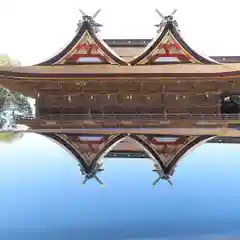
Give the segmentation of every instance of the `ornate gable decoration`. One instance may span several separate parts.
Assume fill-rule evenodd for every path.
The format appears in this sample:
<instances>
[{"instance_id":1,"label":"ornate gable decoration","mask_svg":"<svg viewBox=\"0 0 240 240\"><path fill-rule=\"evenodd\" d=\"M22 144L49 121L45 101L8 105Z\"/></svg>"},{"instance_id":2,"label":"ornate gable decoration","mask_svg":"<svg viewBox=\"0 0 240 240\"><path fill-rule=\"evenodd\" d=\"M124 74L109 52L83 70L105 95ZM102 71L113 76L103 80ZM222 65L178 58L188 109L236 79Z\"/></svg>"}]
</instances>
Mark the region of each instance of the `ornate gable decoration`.
<instances>
[{"instance_id":1,"label":"ornate gable decoration","mask_svg":"<svg viewBox=\"0 0 240 240\"><path fill-rule=\"evenodd\" d=\"M195 139L195 137L193 136L188 136L168 137L157 137L141 136L141 138L145 140L154 150L158 155L161 160L165 166L166 168L168 165L182 148L186 147L189 143Z\"/></svg>"},{"instance_id":2,"label":"ornate gable decoration","mask_svg":"<svg viewBox=\"0 0 240 240\"><path fill-rule=\"evenodd\" d=\"M102 25L95 22L94 19L100 11L100 8L92 17L87 15L83 11L79 10L83 14L83 18L78 24L78 28L77 33L75 37L69 45L62 51L54 57L42 63L37 65L46 65L44 66L53 65L63 65L92 64L112 64L127 65L127 62L110 49L108 45L104 42L97 36L97 32L99 32L99 29Z\"/></svg>"},{"instance_id":3,"label":"ornate gable decoration","mask_svg":"<svg viewBox=\"0 0 240 240\"><path fill-rule=\"evenodd\" d=\"M140 64L148 64L167 63L202 63L188 53L174 37L170 30L168 31L163 38L149 56L142 60Z\"/></svg>"},{"instance_id":4,"label":"ornate gable decoration","mask_svg":"<svg viewBox=\"0 0 240 240\"><path fill-rule=\"evenodd\" d=\"M110 57L108 53L102 48L104 47L99 44L99 42L95 41L87 29L85 31L82 36L73 48L63 57L55 64L86 64L118 64L119 62Z\"/></svg>"},{"instance_id":5,"label":"ornate gable decoration","mask_svg":"<svg viewBox=\"0 0 240 240\"><path fill-rule=\"evenodd\" d=\"M209 58L204 57L200 55L191 49L188 45L182 38L179 31L177 21L173 20L173 16L176 12L176 10L172 11L174 12L168 16L164 16L156 9L157 12L161 17L163 19L160 24L155 25L158 29L158 34L156 38L152 41L148 45L143 53L135 58L130 62L131 65L154 64L170 64L168 63L175 64L184 63L213 64L217 64L216 61Z\"/></svg>"}]
</instances>

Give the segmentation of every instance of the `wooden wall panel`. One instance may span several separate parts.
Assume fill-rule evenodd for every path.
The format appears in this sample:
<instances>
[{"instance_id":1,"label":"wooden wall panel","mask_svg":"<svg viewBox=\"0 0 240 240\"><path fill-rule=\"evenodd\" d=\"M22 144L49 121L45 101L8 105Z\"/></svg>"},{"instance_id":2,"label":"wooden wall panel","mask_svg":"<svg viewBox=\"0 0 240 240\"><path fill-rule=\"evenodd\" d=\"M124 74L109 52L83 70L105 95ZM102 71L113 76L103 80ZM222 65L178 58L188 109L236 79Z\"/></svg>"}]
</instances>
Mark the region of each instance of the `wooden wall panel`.
<instances>
[{"instance_id":1,"label":"wooden wall panel","mask_svg":"<svg viewBox=\"0 0 240 240\"><path fill-rule=\"evenodd\" d=\"M219 105L210 105L212 106L208 105L210 106L197 106L197 107L195 106L189 107L189 113L196 114L218 114L219 112Z\"/></svg>"}]
</instances>

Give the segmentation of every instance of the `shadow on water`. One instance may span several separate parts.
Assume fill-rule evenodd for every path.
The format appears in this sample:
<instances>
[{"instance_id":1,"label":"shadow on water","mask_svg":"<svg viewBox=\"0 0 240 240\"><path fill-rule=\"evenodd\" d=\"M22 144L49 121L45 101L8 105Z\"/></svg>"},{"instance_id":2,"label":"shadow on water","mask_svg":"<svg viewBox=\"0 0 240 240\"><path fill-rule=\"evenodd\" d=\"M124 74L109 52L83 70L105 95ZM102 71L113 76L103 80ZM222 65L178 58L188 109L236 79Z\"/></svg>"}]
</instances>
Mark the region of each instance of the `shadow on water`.
<instances>
[{"instance_id":1,"label":"shadow on water","mask_svg":"<svg viewBox=\"0 0 240 240\"><path fill-rule=\"evenodd\" d=\"M83 178L80 174L77 162L70 154L49 139L35 134L25 134L22 138L11 143L0 143L1 160L0 188L1 192L0 213L0 239L99 239L148 238L161 237L169 239L187 239L187 237L199 239L195 236L212 239L212 234L231 236L239 233L240 215L240 194L239 179L240 155L239 146L232 144L205 144L185 158L178 166L174 175L172 188L167 182L160 181L156 188L152 188L152 183L157 177L156 173L152 172L152 162L148 159L105 159L104 164L106 170L98 175L106 186L102 189L95 180L89 181L86 185L82 185Z\"/></svg>"}]
</instances>

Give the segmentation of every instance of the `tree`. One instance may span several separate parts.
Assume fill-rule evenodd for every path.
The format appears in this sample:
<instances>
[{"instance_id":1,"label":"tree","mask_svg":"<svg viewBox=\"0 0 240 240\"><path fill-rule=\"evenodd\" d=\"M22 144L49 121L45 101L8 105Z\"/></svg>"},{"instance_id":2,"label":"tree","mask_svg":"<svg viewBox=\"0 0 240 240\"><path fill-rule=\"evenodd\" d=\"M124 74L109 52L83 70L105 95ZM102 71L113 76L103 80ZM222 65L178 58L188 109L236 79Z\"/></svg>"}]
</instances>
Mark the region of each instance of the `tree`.
<instances>
[{"instance_id":1,"label":"tree","mask_svg":"<svg viewBox=\"0 0 240 240\"><path fill-rule=\"evenodd\" d=\"M19 116L27 117L28 116L32 116L32 109L30 104L28 98L23 95L22 93L12 92L8 89L4 88L0 88L0 128L4 127L4 126L8 127L10 125L14 122L14 116L18 115ZM0 66L5 66L3 67L9 66L16 65L16 62L13 62L9 57L4 55L5 56L0 56Z\"/></svg>"}]
</instances>

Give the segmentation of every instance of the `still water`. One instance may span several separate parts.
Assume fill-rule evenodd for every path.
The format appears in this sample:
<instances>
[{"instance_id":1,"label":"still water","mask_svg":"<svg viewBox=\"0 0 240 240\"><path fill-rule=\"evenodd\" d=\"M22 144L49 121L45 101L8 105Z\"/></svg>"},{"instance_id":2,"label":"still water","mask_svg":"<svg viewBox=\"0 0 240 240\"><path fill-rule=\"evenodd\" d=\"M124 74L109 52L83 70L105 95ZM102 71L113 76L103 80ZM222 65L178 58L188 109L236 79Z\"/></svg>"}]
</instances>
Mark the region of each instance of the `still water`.
<instances>
[{"instance_id":1,"label":"still water","mask_svg":"<svg viewBox=\"0 0 240 240\"><path fill-rule=\"evenodd\" d=\"M80 175L76 160L69 153L52 141L42 136L34 134L25 134L22 138L11 143L0 143L1 159L0 189L1 193L0 210L0 239L142 239L215 239L219 236L240 236L240 149L239 145L229 144L205 144L186 157L179 163L173 178L173 187L166 182L161 182L154 188L150 185L157 177L156 173L152 172L152 162L147 159L108 159L104 161L105 171L98 175L105 185L102 189L97 182L93 180L82 186L83 177Z\"/></svg>"}]
</instances>

